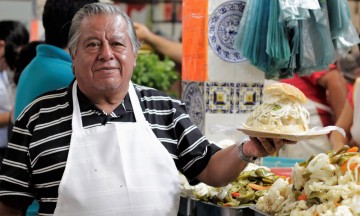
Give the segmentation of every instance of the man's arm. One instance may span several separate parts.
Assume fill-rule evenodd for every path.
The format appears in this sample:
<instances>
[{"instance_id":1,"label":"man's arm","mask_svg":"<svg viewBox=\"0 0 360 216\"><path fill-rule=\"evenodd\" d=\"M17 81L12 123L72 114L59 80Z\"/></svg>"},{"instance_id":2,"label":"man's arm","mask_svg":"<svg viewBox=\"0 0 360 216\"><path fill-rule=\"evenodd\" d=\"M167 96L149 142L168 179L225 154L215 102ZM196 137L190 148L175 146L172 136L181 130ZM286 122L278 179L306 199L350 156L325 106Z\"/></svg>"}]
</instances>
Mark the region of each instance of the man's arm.
<instances>
[{"instance_id":1,"label":"man's arm","mask_svg":"<svg viewBox=\"0 0 360 216\"><path fill-rule=\"evenodd\" d=\"M226 185L237 177L242 170L247 166L247 162L240 159L238 145L235 144L219 151L214 154L211 158L208 164L202 172L201 172L197 178L200 181L212 186L218 187ZM245 142L243 146L243 152L244 156L249 157L261 157L271 155L280 149L284 144L285 140L279 139L273 139L258 138L250 137L250 141ZM290 141L286 141L286 143L297 143Z\"/></svg>"}]
</instances>

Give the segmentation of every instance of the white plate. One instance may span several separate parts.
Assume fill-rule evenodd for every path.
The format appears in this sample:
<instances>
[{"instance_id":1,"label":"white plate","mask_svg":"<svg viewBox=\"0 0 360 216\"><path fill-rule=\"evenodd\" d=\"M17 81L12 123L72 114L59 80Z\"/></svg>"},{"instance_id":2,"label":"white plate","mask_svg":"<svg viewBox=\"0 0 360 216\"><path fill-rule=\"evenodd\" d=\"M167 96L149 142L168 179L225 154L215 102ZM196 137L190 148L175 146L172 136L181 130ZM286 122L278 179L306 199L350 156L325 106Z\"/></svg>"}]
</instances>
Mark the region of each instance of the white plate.
<instances>
[{"instance_id":1,"label":"white plate","mask_svg":"<svg viewBox=\"0 0 360 216\"><path fill-rule=\"evenodd\" d=\"M328 134L332 131L330 130L326 130L312 131L301 133L296 134L284 133L276 133L264 131L260 131L248 128L242 128L244 127L240 128L236 128L240 131L244 133L249 136L254 137L271 138L288 139L286 140L297 141L307 139L311 139Z\"/></svg>"}]
</instances>

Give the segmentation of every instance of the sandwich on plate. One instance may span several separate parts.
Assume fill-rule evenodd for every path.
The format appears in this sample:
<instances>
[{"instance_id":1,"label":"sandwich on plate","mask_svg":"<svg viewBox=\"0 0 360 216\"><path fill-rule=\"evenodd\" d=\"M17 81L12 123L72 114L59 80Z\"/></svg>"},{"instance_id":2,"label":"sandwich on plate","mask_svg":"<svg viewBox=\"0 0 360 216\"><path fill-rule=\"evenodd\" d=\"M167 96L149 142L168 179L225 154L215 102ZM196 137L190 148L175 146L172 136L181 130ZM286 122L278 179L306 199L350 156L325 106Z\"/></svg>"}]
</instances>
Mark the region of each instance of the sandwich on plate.
<instances>
[{"instance_id":1,"label":"sandwich on plate","mask_svg":"<svg viewBox=\"0 0 360 216\"><path fill-rule=\"evenodd\" d=\"M310 115L303 105L307 102L307 98L299 89L292 85L284 83L276 83L265 87L263 93L263 103L255 108L246 121L246 128L248 128L259 131L263 131L277 133L297 133L309 130Z\"/></svg>"}]
</instances>

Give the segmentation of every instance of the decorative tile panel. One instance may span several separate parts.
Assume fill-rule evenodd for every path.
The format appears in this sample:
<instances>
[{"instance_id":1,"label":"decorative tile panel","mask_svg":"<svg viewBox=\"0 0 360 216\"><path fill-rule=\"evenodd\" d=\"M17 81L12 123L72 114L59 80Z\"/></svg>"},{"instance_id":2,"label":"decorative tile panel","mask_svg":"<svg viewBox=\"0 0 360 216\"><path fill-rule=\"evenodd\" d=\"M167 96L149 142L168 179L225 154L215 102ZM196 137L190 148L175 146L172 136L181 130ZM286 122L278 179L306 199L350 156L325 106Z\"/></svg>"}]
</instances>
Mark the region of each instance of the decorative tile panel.
<instances>
[{"instance_id":1,"label":"decorative tile panel","mask_svg":"<svg viewBox=\"0 0 360 216\"><path fill-rule=\"evenodd\" d=\"M187 111L193 124L195 125L202 131L204 130L205 118L205 112L204 93L203 91L204 87L204 83L202 82L185 82L183 86L183 92L182 96L183 96L182 100L183 100L186 106Z\"/></svg>"},{"instance_id":2,"label":"decorative tile panel","mask_svg":"<svg viewBox=\"0 0 360 216\"><path fill-rule=\"evenodd\" d=\"M256 106L261 104L262 102L262 95L263 83L240 83L239 88L240 86L239 93L240 98L239 101L239 112L242 113L247 113L253 111Z\"/></svg>"},{"instance_id":3,"label":"decorative tile panel","mask_svg":"<svg viewBox=\"0 0 360 216\"><path fill-rule=\"evenodd\" d=\"M205 83L205 92L206 112L209 113L230 113L230 111L234 109L233 96L234 98L234 84L232 83L210 82Z\"/></svg>"},{"instance_id":4,"label":"decorative tile panel","mask_svg":"<svg viewBox=\"0 0 360 216\"><path fill-rule=\"evenodd\" d=\"M244 83L222 82L196 82L199 89L198 91L203 94L203 107L205 113L222 114L233 114L248 113L254 110L254 108L262 103L262 97L263 83ZM193 96L185 92L185 90L189 84L194 82L184 81L182 82L183 88L183 95L185 94L186 101L194 101ZM194 109L195 107L191 108L189 104L186 105L190 109Z\"/></svg>"}]
</instances>

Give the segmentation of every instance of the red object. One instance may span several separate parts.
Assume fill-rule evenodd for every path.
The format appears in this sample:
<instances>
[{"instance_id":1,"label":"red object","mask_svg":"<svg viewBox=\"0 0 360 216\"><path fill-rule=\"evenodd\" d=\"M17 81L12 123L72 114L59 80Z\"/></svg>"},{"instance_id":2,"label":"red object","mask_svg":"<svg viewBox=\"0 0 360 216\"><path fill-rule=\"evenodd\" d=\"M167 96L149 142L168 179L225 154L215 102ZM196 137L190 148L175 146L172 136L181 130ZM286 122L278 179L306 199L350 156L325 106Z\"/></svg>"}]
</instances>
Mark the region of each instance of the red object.
<instances>
[{"instance_id":1,"label":"red object","mask_svg":"<svg viewBox=\"0 0 360 216\"><path fill-rule=\"evenodd\" d=\"M236 198L240 196L240 193L238 192L235 192L231 193L231 196L234 198Z\"/></svg>"},{"instance_id":2,"label":"red object","mask_svg":"<svg viewBox=\"0 0 360 216\"><path fill-rule=\"evenodd\" d=\"M290 167L277 167L275 168L270 168L273 173L278 176L282 176L289 177L291 176L292 168Z\"/></svg>"},{"instance_id":3,"label":"red object","mask_svg":"<svg viewBox=\"0 0 360 216\"><path fill-rule=\"evenodd\" d=\"M302 194L300 195L299 195L297 199L298 201L302 200L306 201L307 199L307 195L303 194Z\"/></svg>"},{"instance_id":4,"label":"red object","mask_svg":"<svg viewBox=\"0 0 360 216\"><path fill-rule=\"evenodd\" d=\"M354 108L354 99L353 101L354 88L353 88L348 92L347 99L349 102L352 108Z\"/></svg>"}]
</instances>

